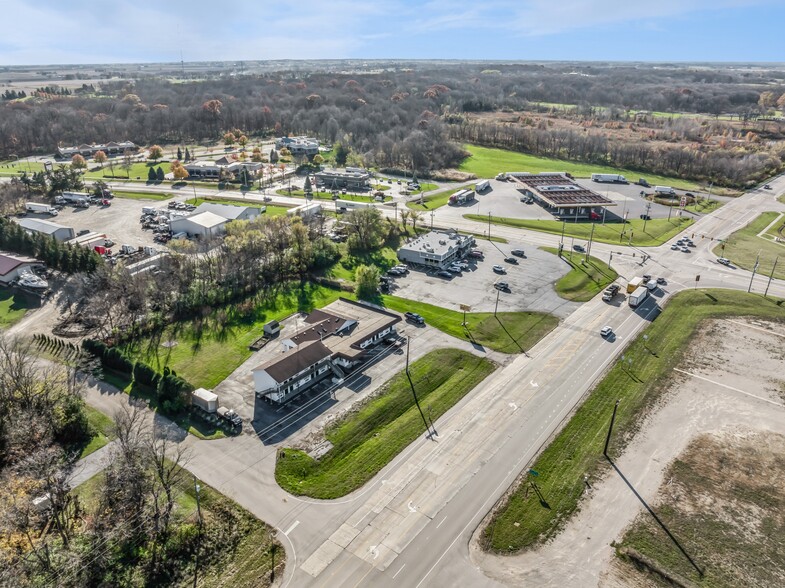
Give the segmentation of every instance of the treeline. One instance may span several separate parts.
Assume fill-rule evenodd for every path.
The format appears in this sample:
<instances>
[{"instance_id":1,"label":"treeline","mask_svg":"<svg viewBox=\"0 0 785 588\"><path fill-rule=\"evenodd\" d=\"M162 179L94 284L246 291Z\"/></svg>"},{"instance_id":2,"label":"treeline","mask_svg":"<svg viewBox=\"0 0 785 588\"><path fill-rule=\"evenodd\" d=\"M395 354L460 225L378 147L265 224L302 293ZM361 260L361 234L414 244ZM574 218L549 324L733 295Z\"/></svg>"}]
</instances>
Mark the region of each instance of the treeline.
<instances>
[{"instance_id":1,"label":"treeline","mask_svg":"<svg viewBox=\"0 0 785 588\"><path fill-rule=\"evenodd\" d=\"M214 139L234 127L254 136L312 134L329 143L340 141L350 147L358 163L423 171L455 166L464 155L459 148L446 140L442 117L453 113L525 110L540 102L593 105L656 110L717 113L729 112L764 113L759 88L765 83L774 100L785 92L782 72L739 72L731 69L695 70L675 66L671 68L601 67L591 65L461 64L450 65L416 64L410 68L355 76L320 71L272 73L175 84L163 79L147 78L131 82L105 82L98 97L73 96L31 101L6 101L0 126L0 154L50 152L58 145L128 139L140 144L184 144Z\"/></svg>"},{"instance_id":2,"label":"treeline","mask_svg":"<svg viewBox=\"0 0 785 588\"><path fill-rule=\"evenodd\" d=\"M691 144L652 144L640 141L615 141L601 133L580 132L570 129L532 128L519 125L464 120L449 127L451 139L491 147L497 147L547 157L618 167L718 184L724 186L741 188L754 184L782 170L785 159L785 144L780 142L765 146L756 146L750 149L713 147Z\"/></svg>"},{"instance_id":3,"label":"treeline","mask_svg":"<svg viewBox=\"0 0 785 588\"><path fill-rule=\"evenodd\" d=\"M74 245L70 245L59 242L52 237L39 233L31 234L27 232L18 224L6 218L0 217L0 249L33 257L44 262L50 267L67 273L94 272L102 263L101 257L95 252L87 248Z\"/></svg>"}]
</instances>

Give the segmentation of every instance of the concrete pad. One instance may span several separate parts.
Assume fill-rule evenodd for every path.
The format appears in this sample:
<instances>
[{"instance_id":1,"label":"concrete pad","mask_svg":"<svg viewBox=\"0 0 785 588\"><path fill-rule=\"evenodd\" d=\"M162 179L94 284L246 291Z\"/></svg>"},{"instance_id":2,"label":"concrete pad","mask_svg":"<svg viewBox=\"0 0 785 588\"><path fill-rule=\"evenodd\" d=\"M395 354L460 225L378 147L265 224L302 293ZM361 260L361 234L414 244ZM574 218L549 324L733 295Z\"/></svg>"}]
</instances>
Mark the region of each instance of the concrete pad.
<instances>
[{"instance_id":1,"label":"concrete pad","mask_svg":"<svg viewBox=\"0 0 785 588\"><path fill-rule=\"evenodd\" d=\"M406 517L403 517L400 523L390 530L387 536L384 540L383 544L399 555L406 547L427 525L432 519L418 512L413 513L408 513Z\"/></svg>"},{"instance_id":2,"label":"concrete pad","mask_svg":"<svg viewBox=\"0 0 785 588\"><path fill-rule=\"evenodd\" d=\"M345 523L330 536L329 540L344 548L346 548L357 536L360 532L360 529Z\"/></svg>"},{"instance_id":3,"label":"concrete pad","mask_svg":"<svg viewBox=\"0 0 785 588\"><path fill-rule=\"evenodd\" d=\"M328 539L300 566L303 571L314 577L316 577L339 556L343 549L343 547Z\"/></svg>"}]
</instances>

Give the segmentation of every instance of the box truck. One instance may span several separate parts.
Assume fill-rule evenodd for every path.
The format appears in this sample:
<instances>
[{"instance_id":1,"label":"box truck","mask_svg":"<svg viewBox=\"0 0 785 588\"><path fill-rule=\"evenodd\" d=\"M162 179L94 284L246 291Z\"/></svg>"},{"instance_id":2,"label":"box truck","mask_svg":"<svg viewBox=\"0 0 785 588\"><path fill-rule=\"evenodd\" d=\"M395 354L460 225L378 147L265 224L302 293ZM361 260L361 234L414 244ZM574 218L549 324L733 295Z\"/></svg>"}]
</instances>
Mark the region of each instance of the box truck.
<instances>
[{"instance_id":1,"label":"box truck","mask_svg":"<svg viewBox=\"0 0 785 588\"><path fill-rule=\"evenodd\" d=\"M55 208L47 204L30 202L26 202L26 208L27 212L48 214L52 216L57 216L58 212Z\"/></svg>"},{"instance_id":2,"label":"box truck","mask_svg":"<svg viewBox=\"0 0 785 588\"><path fill-rule=\"evenodd\" d=\"M484 180L482 181L477 183L475 187L476 192L478 193L482 192L486 190L490 187L490 183L489 180Z\"/></svg>"},{"instance_id":3,"label":"box truck","mask_svg":"<svg viewBox=\"0 0 785 588\"><path fill-rule=\"evenodd\" d=\"M655 186L654 189L655 193L658 194L674 196L676 195L675 189L669 186Z\"/></svg>"},{"instance_id":4,"label":"box truck","mask_svg":"<svg viewBox=\"0 0 785 588\"><path fill-rule=\"evenodd\" d=\"M629 295L628 299L628 303L630 307L634 308L638 306L648 297L649 291L646 286L640 286L633 292Z\"/></svg>"},{"instance_id":5,"label":"box truck","mask_svg":"<svg viewBox=\"0 0 785 588\"><path fill-rule=\"evenodd\" d=\"M591 176L592 181L596 182L607 183L620 183L627 184L628 182L625 177L625 176L617 174L611 174L593 173Z\"/></svg>"},{"instance_id":6,"label":"box truck","mask_svg":"<svg viewBox=\"0 0 785 588\"><path fill-rule=\"evenodd\" d=\"M627 287L627 293L632 293L638 288L643 285L644 281L642 277L634 277L628 282Z\"/></svg>"}]
</instances>

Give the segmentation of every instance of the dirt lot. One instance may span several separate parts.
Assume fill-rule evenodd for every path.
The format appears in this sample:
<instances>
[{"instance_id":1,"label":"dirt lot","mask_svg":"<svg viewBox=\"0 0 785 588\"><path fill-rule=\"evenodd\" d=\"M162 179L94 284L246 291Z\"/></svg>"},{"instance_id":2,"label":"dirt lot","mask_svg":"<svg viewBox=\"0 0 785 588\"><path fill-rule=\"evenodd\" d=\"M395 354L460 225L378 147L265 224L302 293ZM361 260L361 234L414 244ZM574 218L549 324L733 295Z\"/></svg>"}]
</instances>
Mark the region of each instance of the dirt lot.
<instances>
[{"instance_id":1,"label":"dirt lot","mask_svg":"<svg viewBox=\"0 0 785 588\"><path fill-rule=\"evenodd\" d=\"M660 508L657 495L668 466L700 435L711 434L718 438L745 439L754 434L770 433L785 434L785 329L782 325L736 320L710 322L694 340L681 365L674 374L670 392L659 407L649 416L639 433L616 464L618 472L609 467L601 481L590 480L586 499L579 513L556 539L543 548L514 557L489 556L472 544L472 558L490 576L509 585L566 586L651 586L650 578L631 574L634 568L615 559L611 542L620 541L626 529L644 510L631 487L658 512ZM762 485L770 474L766 469L744 468L752 483ZM704 546L697 547L683 536L684 543L695 548L694 557L705 564L713 561ZM726 457L729 463L737 462L739 455L732 453ZM711 504L720 497L707 494L704 501Z\"/></svg>"}]
</instances>

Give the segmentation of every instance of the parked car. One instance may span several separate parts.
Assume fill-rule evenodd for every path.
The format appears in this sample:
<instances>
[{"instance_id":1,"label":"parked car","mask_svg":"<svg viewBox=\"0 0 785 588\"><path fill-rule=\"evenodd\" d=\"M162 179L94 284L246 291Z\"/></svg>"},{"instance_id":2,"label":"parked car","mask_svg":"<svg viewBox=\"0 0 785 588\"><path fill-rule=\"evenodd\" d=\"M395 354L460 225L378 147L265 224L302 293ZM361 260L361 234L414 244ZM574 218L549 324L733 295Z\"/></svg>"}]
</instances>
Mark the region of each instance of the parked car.
<instances>
[{"instance_id":1,"label":"parked car","mask_svg":"<svg viewBox=\"0 0 785 588\"><path fill-rule=\"evenodd\" d=\"M424 324L425 322L423 317L417 313L411 312L406 312L405 315L406 320L413 322L417 324Z\"/></svg>"},{"instance_id":2,"label":"parked car","mask_svg":"<svg viewBox=\"0 0 785 588\"><path fill-rule=\"evenodd\" d=\"M392 268L398 270L404 273L404 274L408 274L410 270L409 269L406 265L400 264L395 266Z\"/></svg>"},{"instance_id":3,"label":"parked car","mask_svg":"<svg viewBox=\"0 0 785 588\"><path fill-rule=\"evenodd\" d=\"M678 244L674 244L671 246L671 250L679 250L680 248Z\"/></svg>"},{"instance_id":4,"label":"parked car","mask_svg":"<svg viewBox=\"0 0 785 588\"><path fill-rule=\"evenodd\" d=\"M518 263L517 259L514 257L506 257L505 256L504 261L508 263L517 265Z\"/></svg>"},{"instance_id":5,"label":"parked car","mask_svg":"<svg viewBox=\"0 0 785 588\"><path fill-rule=\"evenodd\" d=\"M452 278L453 274L446 270L438 270L435 275L439 277L446 278Z\"/></svg>"},{"instance_id":6,"label":"parked car","mask_svg":"<svg viewBox=\"0 0 785 588\"><path fill-rule=\"evenodd\" d=\"M602 297L602 301L607 302L608 302L612 301L613 297L613 295L609 292L606 291L603 295Z\"/></svg>"},{"instance_id":7,"label":"parked car","mask_svg":"<svg viewBox=\"0 0 785 588\"><path fill-rule=\"evenodd\" d=\"M620 285L616 284L611 284L606 288L605 292L611 295L612 296L614 296L618 293L620 289Z\"/></svg>"},{"instance_id":8,"label":"parked car","mask_svg":"<svg viewBox=\"0 0 785 588\"><path fill-rule=\"evenodd\" d=\"M606 338L610 337L613 333L613 329L609 326L604 326L600 331L601 336Z\"/></svg>"},{"instance_id":9,"label":"parked car","mask_svg":"<svg viewBox=\"0 0 785 588\"><path fill-rule=\"evenodd\" d=\"M480 259L484 257L482 251L478 250L471 250L468 255L473 258L480 258Z\"/></svg>"},{"instance_id":10,"label":"parked car","mask_svg":"<svg viewBox=\"0 0 785 588\"><path fill-rule=\"evenodd\" d=\"M686 253L690 253L690 251L689 247L685 246L682 246L681 249L681 251Z\"/></svg>"},{"instance_id":11,"label":"parked car","mask_svg":"<svg viewBox=\"0 0 785 588\"><path fill-rule=\"evenodd\" d=\"M572 247L574 251L582 253L585 252L585 248L581 245L573 245L573 247Z\"/></svg>"},{"instance_id":12,"label":"parked car","mask_svg":"<svg viewBox=\"0 0 785 588\"><path fill-rule=\"evenodd\" d=\"M667 281L662 277L657 277L656 279L656 283L659 285L663 285L667 284Z\"/></svg>"},{"instance_id":13,"label":"parked car","mask_svg":"<svg viewBox=\"0 0 785 588\"><path fill-rule=\"evenodd\" d=\"M525 253L524 250L520 249L513 249L511 252L512 255L518 257L525 257Z\"/></svg>"},{"instance_id":14,"label":"parked car","mask_svg":"<svg viewBox=\"0 0 785 588\"><path fill-rule=\"evenodd\" d=\"M509 291L510 288L508 283L504 281L499 281L494 284L494 288L498 290L505 291Z\"/></svg>"},{"instance_id":15,"label":"parked car","mask_svg":"<svg viewBox=\"0 0 785 588\"><path fill-rule=\"evenodd\" d=\"M652 278L653 277L649 274L645 274L641 277L643 278L643 283L645 284L649 282Z\"/></svg>"},{"instance_id":16,"label":"parked car","mask_svg":"<svg viewBox=\"0 0 785 588\"><path fill-rule=\"evenodd\" d=\"M505 268L503 266L499 265L494 265L492 268L494 272L502 274L505 274L506 272Z\"/></svg>"},{"instance_id":17,"label":"parked car","mask_svg":"<svg viewBox=\"0 0 785 588\"><path fill-rule=\"evenodd\" d=\"M77 236L81 236L90 233L90 230L88 229L80 229L76 234Z\"/></svg>"}]
</instances>

